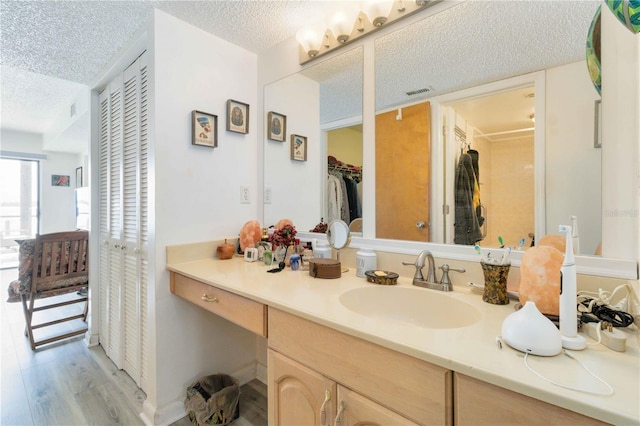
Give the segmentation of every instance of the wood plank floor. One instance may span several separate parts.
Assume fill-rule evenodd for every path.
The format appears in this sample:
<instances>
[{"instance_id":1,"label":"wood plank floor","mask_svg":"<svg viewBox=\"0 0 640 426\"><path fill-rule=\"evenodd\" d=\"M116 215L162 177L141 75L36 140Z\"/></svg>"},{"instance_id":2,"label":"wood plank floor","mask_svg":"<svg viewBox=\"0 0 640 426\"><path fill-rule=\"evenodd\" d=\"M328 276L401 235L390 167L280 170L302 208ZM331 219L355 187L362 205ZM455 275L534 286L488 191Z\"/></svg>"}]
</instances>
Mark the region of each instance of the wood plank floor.
<instances>
[{"instance_id":1,"label":"wood plank floor","mask_svg":"<svg viewBox=\"0 0 640 426\"><path fill-rule=\"evenodd\" d=\"M0 425L143 425L140 414L146 395L124 371L120 370L109 360L101 346L87 348L82 336L40 347L34 353L30 348L28 338L24 336L24 320L21 303L6 303L6 289L10 281L17 277L16 268L0 270L0 346ZM267 389L264 383L254 380L241 387L240 418L232 424L239 426L267 425ZM191 424L185 416L172 426L186 426ZM78 325L68 323L60 327L74 327ZM72 305L69 309L82 309Z\"/></svg>"}]
</instances>

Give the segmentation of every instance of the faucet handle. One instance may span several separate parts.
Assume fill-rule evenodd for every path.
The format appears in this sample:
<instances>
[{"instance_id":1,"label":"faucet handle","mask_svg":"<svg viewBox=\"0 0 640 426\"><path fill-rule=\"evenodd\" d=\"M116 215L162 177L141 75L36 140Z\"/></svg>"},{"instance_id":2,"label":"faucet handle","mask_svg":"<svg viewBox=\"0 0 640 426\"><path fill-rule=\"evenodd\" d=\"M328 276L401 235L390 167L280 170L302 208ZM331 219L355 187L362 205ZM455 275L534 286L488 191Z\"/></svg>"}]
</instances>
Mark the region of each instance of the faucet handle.
<instances>
[{"instance_id":1,"label":"faucet handle","mask_svg":"<svg viewBox=\"0 0 640 426\"><path fill-rule=\"evenodd\" d=\"M409 265L414 266L416 267L416 271L414 277L414 279L423 280L424 278L422 273L422 269L423 265L420 265L417 260L414 262L407 262L403 261L402 264L405 265Z\"/></svg>"},{"instance_id":2,"label":"faucet handle","mask_svg":"<svg viewBox=\"0 0 640 426\"><path fill-rule=\"evenodd\" d=\"M451 281L449 277L449 271L453 271L463 273L467 271L463 268L451 268L448 264L444 264L439 267L443 272L442 277L439 284L450 285Z\"/></svg>"}]
</instances>

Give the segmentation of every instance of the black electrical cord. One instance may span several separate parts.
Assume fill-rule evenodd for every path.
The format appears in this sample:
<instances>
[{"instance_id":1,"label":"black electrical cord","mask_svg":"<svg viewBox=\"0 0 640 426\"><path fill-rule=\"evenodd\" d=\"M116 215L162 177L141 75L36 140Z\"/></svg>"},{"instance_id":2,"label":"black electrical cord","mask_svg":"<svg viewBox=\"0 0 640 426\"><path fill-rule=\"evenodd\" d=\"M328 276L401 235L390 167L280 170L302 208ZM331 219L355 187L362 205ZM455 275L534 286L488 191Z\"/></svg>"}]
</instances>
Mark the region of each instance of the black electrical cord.
<instances>
[{"instance_id":1,"label":"black electrical cord","mask_svg":"<svg viewBox=\"0 0 640 426\"><path fill-rule=\"evenodd\" d=\"M605 305L599 305L594 303L591 307L591 312L582 312L581 319L582 322L596 322L605 321L609 323L614 327L626 327L634 323L634 317L627 312L615 310ZM584 307L589 308L590 302L594 299L587 299L581 302Z\"/></svg>"}]
</instances>

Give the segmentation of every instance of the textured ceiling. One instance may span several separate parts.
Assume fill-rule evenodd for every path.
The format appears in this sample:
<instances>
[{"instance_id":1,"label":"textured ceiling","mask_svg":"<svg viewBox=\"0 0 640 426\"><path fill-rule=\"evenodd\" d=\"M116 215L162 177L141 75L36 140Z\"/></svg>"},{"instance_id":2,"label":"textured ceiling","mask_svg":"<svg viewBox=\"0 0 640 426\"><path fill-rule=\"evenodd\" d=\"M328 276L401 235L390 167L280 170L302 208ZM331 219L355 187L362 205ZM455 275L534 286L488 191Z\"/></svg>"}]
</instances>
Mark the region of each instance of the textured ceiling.
<instances>
[{"instance_id":1,"label":"textured ceiling","mask_svg":"<svg viewBox=\"0 0 640 426\"><path fill-rule=\"evenodd\" d=\"M67 113L72 103L87 87L95 82L99 74L114 56L150 19L155 7L252 52L259 53L294 35L303 23L312 22L345 2L275 0L271 1L143 1L28 1L0 0L0 125L7 128L46 134L57 131L56 122L60 114Z\"/></svg>"},{"instance_id":2,"label":"textured ceiling","mask_svg":"<svg viewBox=\"0 0 640 426\"><path fill-rule=\"evenodd\" d=\"M157 8L255 53L259 53L294 35L302 23L313 22L346 2L328 1L254 1L28 1L0 0L0 94L1 100L0 125L45 133L55 131L55 117L67 112L77 96L96 80L97 75L112 58L151 17L153 9ZM439 93L583 59L587 30L599 1L492 1L470 0L376 40L376 104L380 109L419 99L406 96L405 92L430 86ZM323 109L323 122L362 113L362 60L350 62L343 74L328 79L321 92L323 103L333 107ZM362 54L360 48L350 54L350 60Z\"/></svg>"}]
</instances>

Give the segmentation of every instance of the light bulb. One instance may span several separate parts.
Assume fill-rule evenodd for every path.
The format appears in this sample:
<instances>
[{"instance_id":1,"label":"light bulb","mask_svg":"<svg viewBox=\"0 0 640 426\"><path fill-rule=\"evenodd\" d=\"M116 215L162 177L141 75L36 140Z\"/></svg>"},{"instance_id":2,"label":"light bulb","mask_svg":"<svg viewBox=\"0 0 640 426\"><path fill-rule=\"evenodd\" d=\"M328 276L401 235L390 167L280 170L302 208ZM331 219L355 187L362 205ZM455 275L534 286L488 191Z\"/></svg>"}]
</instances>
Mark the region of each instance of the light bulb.
<instances>
[{"instance_id":1,"label":"light bulb","mask_svg":"<svg viewBox=\"0 0 640 426\"><path fill-rule=\"evenodd\" d=\"M378 27L383 25L386 21L390 13L391 9L393 5L393 0L369 0L364 3L363 8L365 13L374 26Z\"/></svg>"},{"instance_id":2,"label":"light bulb","mask_svg":"<svg viewBox=\"0 0 640 426\"><path fill-rule=\"evenodd\" d=\"M353 28L359 12L357 8L353 7L348 9L344 9L337 12L330 21L329 28L340 43L344 43L348 40Z\"/></svg>"},{"instance_id":3,"label":"light bulb","mask_svg":"<svg viewBox=\"0 0 640 426\"><path fill-rule=\"evenodd\" d=\"M297 41L309 56L310 57L315 57L319 52L322 41L324 37L324 32L320 30L318 25L302 29L297 32L296 37Z\"/></svg>"}]
</instances>

